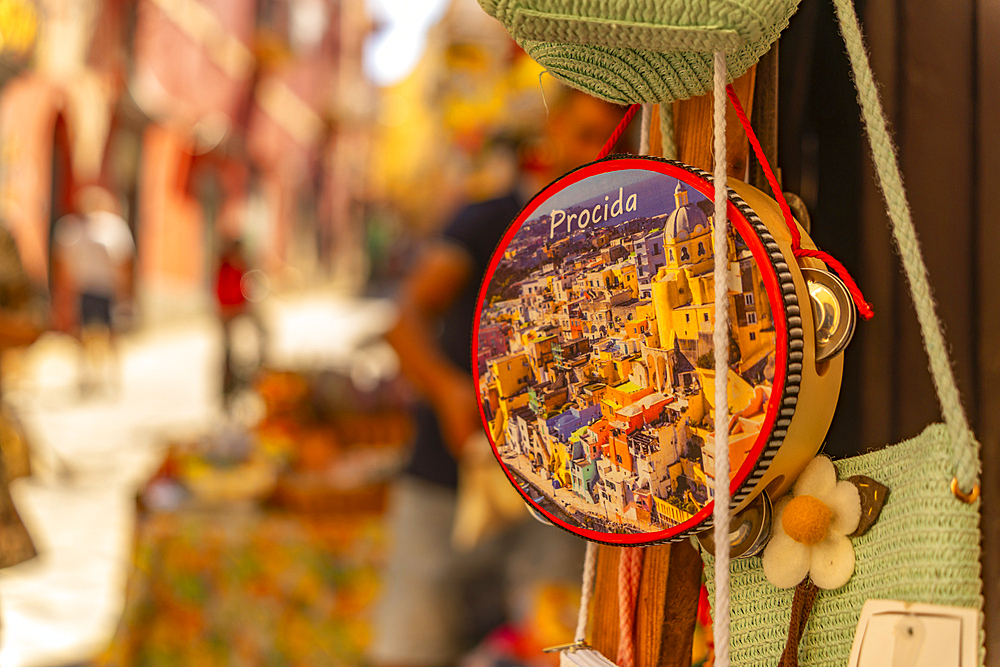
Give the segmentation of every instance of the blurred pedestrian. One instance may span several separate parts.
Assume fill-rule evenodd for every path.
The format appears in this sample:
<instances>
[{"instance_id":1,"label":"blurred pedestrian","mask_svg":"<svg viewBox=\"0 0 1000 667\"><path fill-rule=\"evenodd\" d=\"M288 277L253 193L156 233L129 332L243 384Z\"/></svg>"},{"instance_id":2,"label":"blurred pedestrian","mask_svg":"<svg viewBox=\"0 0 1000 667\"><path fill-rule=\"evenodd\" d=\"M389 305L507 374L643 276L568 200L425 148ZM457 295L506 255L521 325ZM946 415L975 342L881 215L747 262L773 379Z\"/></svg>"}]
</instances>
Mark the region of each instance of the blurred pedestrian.
<instances>
[{"instance_id":1,"label":"blurred pedestrian","mask_svg":"<svg viewBox=\"0 0 1000 667\"><path fill-rule=\"evenodd\" d=\"M215 292L217 307L223 331L223 398L226 406L240 387L249 384L251 373L263 364L266 341L264 325L253 307L251 296L258 297L251 292L260 291L254 276L261 272L251 270L245 255L242 240L230 239L223 243L216 275ZM251 324L257 336L257 358L250 364L239 364L234 349L237 336L237 326L240 321Z\"/></svg>"},{"instance_id":2,"label":"blurred pedestrian","mask_svg":"<svg viewBox=\"0 0 1000 667\"><path fill-rule=\"evenodd\" d=\"M545 133L528 160L536 169L523 175L509 194L464 208L423 254L405 281L398 300L399 318L387 337L400 357L402 370L426 400L415 412L417 431L411 459L393 491L390 524L393 541L373 640L372 659L382 667L436 667L453 664L463 650L468 622L476 616L460 579L470 577L480 587L506 580L506 619L524 618L530 585L540 580L577 580L582 567L583 541L558 529L529 520L466 553L452 547L460 459L474 439L483 437L471 358L471 336L478 292L493 252L529 195L566 171L594 159L621 117L621 110L580 92L565 89L551 105Z\"/></svg>"},{"instance_id":3,"label":"blurred pedestrian","mask_svg":"<svg viewBox=\"0 0 1000 667\"><path fill-rule=\"evenodd\" d=\"M118 390L121 382L121 370L117 353L116 326L119 315L130 307L132 262L135 247L131 231L126 221L119 215L117 202L111 193L99 186L88 186L80 190L75 199L77 213L65 216L57 222L55 234L57 249L56 261L60 264L76 297L78 329L82 346L79 367L79 388L81 397L89 396L99 388Z\"/></svg>"}]
</instances>

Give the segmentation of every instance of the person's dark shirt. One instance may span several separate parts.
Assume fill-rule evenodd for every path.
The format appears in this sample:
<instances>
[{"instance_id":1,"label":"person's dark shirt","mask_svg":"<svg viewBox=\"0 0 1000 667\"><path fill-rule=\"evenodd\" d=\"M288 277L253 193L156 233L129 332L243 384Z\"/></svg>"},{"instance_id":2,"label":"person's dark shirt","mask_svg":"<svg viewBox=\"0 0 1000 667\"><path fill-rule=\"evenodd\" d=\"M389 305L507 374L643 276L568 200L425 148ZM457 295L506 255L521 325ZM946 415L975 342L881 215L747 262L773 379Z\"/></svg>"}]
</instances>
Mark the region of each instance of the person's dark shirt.
<instances>
[{"instance_id":1,"label":"person's dark shirt","mask_svg":"<svg viewBox=\"0 0 1000 667\"><path fill-rule=\"evenodd\" d=\"M523 203L517 195L512 193L503 197L471 205L463 209L446 228L442 234L445 241L457 244L468 253L473 264L469 280L456 300L440 320L441 327L437 340L444 355L459 368L472 375L472 332L479 291L494 252L509 226L518 214ZM457 486L457 464L444 442L434 413L428 405L420 405L416 412L416 436L411 459L406 469L407 474L453 489ZM474 385L470 385L470 391L474 391Z\"/></svg>"}]
</instances>

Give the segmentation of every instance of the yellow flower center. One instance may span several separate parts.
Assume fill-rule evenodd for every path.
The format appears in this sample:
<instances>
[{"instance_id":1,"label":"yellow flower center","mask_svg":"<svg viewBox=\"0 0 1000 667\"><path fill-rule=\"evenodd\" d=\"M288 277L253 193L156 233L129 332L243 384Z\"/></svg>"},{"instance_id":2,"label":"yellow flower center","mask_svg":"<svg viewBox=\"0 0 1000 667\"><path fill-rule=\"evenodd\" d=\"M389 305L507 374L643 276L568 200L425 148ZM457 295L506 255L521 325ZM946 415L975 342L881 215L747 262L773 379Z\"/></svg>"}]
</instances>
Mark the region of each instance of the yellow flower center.
<instances>
[{"instance_id":1,"label":"yellow flower center","mask_svg":"<svg viewBox=\"0 0 1000 667\"><path fill-rule=\"evenodd\" d=\"M830 508L820 500L810 495L802 495L794 498L789 502L782 515L782 526L786 534L794 540L807 546L815 545L825 538L831 522L833 514Z\"/></svg>"}]
</instances>

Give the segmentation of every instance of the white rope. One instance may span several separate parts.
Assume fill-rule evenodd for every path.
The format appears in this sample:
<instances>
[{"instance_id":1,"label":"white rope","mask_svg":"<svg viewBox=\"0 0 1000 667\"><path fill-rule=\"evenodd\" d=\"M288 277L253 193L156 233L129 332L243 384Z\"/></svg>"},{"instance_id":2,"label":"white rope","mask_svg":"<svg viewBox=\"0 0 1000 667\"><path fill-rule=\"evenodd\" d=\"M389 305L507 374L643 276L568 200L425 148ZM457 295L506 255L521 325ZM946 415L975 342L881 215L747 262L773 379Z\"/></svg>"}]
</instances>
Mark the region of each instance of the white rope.
<instances>
[{"instance_id":1,"label":"white rope","mask_svg":"<svg viewBox=\"0 0 1000 667\"><path fill-rule=\"evenodd\" d=\"M578 643L586 641L589 608L592 597L596 571L596 559L597 547L596 543L587 541L580 605L574 641Z\"/></svg>"},{"instance_id":2,"label":"white rope","mask_svg":"<svg viewBox=\"0 0 1000 667\"><path fill-rule=\"evenodd\" d=\"M539 87L544 108L546 112L546 121L550 120L549 119L550 111L546 100L544 86L542 82L542 78L544 74L549 73L544 68L539 74Z\"/></svg>"},{"instance_id":3,"label":"white rope","mask_svg":"<svg viewBox=\"0 0 1000 667\"><path fill-rule=\"evenodd\" d=\"M727 197L726 119L726 65L724 52L716 52L714 56L714 186L715 190L714 237L714 275L715 321L713 339L715 363L715 494L714 498L715 590L715 612L713 622L713 633L715 649L715 667L729 667L730 563L729 545L730 541L730 472L728 430L729 319L728 314L728 287L729 279Z\"/></svg>"},{"instance_id":4,"label":"white rope","mask_svg":"<svg viewBox=\"0 0 1000 667\"><path fill-rule=\"evenodd\" d=\"M650 136L653 108L653 104L649 103L642 104L641 117L639 155L648 155L650 152Z\"/></svg>"}]
</instances>

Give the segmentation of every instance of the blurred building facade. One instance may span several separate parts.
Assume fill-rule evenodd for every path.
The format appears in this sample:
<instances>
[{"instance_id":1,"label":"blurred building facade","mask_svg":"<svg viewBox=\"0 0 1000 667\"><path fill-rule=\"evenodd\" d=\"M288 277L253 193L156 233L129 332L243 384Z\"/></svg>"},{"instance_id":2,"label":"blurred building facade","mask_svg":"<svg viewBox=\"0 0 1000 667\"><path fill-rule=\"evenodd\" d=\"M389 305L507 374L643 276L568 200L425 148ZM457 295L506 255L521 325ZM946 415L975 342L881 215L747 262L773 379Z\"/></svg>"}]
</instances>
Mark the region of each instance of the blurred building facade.
<instances>
[{"instance_id":1,"label":"blurred building facade","mask_svg":"<svg viewBox=\"0 0 1000 667\"><path fill-rule=\"evenodd\" d=\"M279 285L300 278L332 277L356 286L364 277L360 231L375 92L360 71L363 42L372 27L362 3L337 0L40 0L36 3L0 2L0 20L10 21L4 6L17 6L24 15L20 50L4 54L9 77L0 94L0 216L15 235L29 273L42 285L50 280L51 228L58 218L73 211L73 195L80 187L97 184L110 190L119 201L137 241L137 293L147 319L208 308L208 292L219 242L242 236L258 262Z\"/></svg>"}]
</instances>

